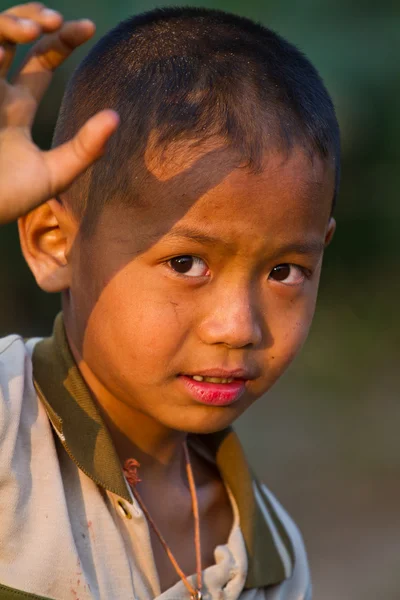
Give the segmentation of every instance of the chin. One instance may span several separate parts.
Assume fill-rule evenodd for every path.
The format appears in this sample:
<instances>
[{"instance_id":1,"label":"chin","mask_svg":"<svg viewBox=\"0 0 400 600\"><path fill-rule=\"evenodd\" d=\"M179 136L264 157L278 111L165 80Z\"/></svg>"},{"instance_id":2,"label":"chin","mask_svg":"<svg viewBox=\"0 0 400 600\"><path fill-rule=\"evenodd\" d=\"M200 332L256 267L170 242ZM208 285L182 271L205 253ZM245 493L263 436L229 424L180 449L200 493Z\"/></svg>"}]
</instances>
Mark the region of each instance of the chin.
<instances>
[{"instance_id":1,"label":"chin","mask_svg":"<svg viewBox=\"0 0 400 600\"><path fill-rule=\"evenodd\" d=\"M185 415L185 419L174 425L174 429L190 434L211 434L222 430L228 427L245 411L248 406L242 406L240 411L238 406L233 405L228 407L220 407L200 406L201 411L195 410L193 415Z\"/></svg>"}]
</instances>

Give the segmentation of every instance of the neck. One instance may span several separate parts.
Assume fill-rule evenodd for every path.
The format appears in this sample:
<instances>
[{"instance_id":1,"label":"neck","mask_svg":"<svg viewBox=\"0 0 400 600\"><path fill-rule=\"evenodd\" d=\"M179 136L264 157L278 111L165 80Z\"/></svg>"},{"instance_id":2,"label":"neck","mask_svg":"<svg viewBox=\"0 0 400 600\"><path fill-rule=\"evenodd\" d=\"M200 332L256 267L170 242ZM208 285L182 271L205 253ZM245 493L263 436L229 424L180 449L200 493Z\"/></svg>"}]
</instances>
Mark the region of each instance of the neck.
<instances>
[{"instance_id":1,"label":"neck","mask_svg":"<svg viewBox=\"0 0 400 600\"><path fill-rule=\"evenodd\" d=\"M180 477L182 472L182 445L187 436L186 433L169 429L145 414L112 395L102 384L84 361L81 359L77 361L81 373L97 402L106 425L109 430L122 464L129 458L134 458L141 464L140 473L151 473L153 479ZM71 348L74 355L74 349Z\"/></svg>"}]
</instances>

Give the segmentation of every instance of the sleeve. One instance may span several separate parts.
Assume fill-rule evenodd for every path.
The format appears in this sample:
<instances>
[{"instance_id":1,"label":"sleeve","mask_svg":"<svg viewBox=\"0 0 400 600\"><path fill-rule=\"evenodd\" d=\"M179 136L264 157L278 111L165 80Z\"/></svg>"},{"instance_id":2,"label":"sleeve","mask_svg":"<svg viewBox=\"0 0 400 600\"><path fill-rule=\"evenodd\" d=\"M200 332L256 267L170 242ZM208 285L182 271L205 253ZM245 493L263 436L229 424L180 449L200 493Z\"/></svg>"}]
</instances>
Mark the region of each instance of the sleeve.
<instances>
[{"instance_id":1,"label":"sleeve","mask_svg":"<svg viewBox=\"0 0 400 600\"><path fill-rule=\"evenodd\" d=\"M242 592L240 600L312 600L312 587L307 555L302 536L298 528L289 515L275 497L265 485L262 485L262 490L271 503L291 540L294 552L294 567L291 577L280 584L266 588L253 589Z\"/></svg>"},{"instance_id":2,"label":"sleeve","mask_svg":"<svg viewBox=\"0 0 400 600\"><path fill-rule=\"evenodd\" d=\"M275 586L277 590L266 591L263 600L311 600L312 596L312 590L308 559L302 536L297 526L289 515L267 487L263 485L263 491L270 500L290 537L293 545L295 560L293 572L290 578L278 586Z\"/></svg>"}]
</instances>

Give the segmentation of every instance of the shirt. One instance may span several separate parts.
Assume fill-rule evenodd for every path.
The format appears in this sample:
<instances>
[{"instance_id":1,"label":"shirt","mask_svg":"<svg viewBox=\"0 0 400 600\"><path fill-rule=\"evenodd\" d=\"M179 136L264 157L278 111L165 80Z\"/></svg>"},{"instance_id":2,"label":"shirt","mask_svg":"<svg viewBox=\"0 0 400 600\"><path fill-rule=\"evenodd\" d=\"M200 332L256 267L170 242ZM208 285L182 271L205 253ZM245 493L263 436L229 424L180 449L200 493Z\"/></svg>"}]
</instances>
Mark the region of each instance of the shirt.
<instances>
[{"instance_id":1,"label":"shirt","mask_svg":"<svg viewBox=\"0 0 400 600\"><path fill-rule=\"evenodd\" d=\"M25 341L15 334L0 341L0 600L101 600L187 600L188 593L182 581L161 593L151 545L148 524L126 481L115 449L96 404L71 355L61 315L56 319L53 337ZM311 587L307 559L301 535L293 522L269 490L252 475L235 432L230 428L216 434L189 437L189 443L195 448L203 448L216 463L231 499L234 519L228 541L214 550L215 564L204 570L203 597L208 600L311 600Z\"/></svg>"}]
</instances>

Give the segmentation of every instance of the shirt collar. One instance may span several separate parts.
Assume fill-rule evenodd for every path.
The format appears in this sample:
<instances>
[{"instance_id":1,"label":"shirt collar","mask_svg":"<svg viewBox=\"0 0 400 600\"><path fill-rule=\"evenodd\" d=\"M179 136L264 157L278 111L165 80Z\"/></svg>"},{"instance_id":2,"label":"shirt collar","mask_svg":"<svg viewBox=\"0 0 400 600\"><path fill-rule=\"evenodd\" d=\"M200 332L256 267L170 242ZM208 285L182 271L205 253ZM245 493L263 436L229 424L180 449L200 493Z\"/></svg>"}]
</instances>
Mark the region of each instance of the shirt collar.
<instances>
[{"instance_id":1,"label":"shirt collar","mask_svg":"<svg viewBox=\"0 0 400 600\"><path fill-rule=\"evenodd\" d=\"M69 456L83 472L101 487L131 502L131 495L126 483L118 456L109 433L102 419L95 401L83 379L70 351L61 313L55 320L53 336L37 343L32 355L34 385L48 415L50 421ZM252 474L237 435L229 428L217 433L197 436L194 442L203 444L215 460L225 484L230 488L238 507L240 518L240 526L244 537L248 559L248 571L245 588L266 587L280 583L291 576L294 565L294 552L290 538L282 522L262 487Z\"/></svg>"}]
</instances>

